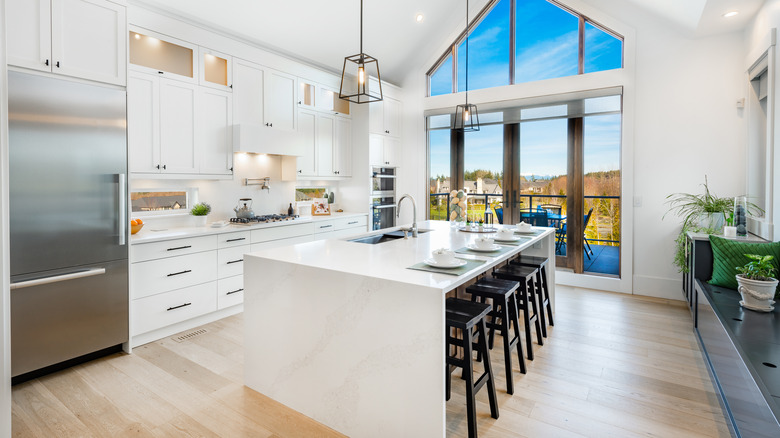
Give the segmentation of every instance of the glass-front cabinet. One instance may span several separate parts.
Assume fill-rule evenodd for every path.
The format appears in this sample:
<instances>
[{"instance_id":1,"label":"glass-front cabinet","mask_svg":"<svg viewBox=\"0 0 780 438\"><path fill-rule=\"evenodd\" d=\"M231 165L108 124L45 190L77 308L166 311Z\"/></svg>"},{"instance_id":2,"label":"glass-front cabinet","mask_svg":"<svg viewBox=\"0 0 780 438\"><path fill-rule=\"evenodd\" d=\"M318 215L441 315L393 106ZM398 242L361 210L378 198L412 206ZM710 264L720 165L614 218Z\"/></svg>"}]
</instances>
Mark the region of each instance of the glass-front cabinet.
<instances>
[{"instance_id":1,"label":"glass-front cabinet","mask_svg":"<svg viewBox=\"0 0 780 438\"><path fill-rule=\"evenodd\" d=\"M134 69L172 77L176 79L192 82L196 82L196 67L194 63L194 56L198 51L198 47L192 44L162 36L153 32L138 28L132 28L129 32L129 61Z\"/></svg>"},{"instance_id":2,"label":"glass-front cabinet","mask_svg":"<svg viewBox=\"0 0 780 438\"><path fill-rule=\"evenodd\" d=\"M299 78L298 83L298 106L343 115L350 115L350 106L348 101L339 98L339 91L334 89L303 78Z\"/></svg>"},{"instance_id":3,"label":"glass-front cabinet","mask_svg":"<svg viewBox=\"0 0 780 438\"><path fill-rule=\"evenodd\" d=\"M200 47L199 53L201 77L200 78L200 85L206 86L224 91L232 91L232 57L210 49Z\"/></svg>"}]
</instances>

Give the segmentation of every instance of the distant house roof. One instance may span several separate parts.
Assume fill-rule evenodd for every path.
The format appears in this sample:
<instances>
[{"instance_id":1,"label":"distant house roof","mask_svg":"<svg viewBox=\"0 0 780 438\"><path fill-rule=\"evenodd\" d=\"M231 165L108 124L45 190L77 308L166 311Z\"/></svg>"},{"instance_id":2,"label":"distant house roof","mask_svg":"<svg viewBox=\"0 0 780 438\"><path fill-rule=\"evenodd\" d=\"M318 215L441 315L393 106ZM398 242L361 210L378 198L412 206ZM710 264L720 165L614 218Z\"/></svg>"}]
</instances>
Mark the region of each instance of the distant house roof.
<instances>
[{"instance_id":1,"label":"distant house roof","mask_svg":"<svg viewBox=\"0 0 780 438\"><path fill-rule=\"evenodd\" d=\"M132 201L132 211L154 211L158 210L181 209L186 203L186 195L182 195L180 196L163 196L155 197L157 196L139 198Z\"/></svg>"}]
</instances>

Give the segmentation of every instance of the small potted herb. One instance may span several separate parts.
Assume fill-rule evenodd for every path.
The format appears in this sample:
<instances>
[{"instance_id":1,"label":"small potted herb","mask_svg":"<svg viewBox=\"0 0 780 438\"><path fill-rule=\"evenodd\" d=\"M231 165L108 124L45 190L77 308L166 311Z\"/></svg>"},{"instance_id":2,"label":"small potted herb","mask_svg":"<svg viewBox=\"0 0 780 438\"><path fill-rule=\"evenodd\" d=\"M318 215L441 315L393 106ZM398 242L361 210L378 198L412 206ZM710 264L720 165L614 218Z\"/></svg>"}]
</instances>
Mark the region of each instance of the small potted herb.
<instances>
[{"instance_id":1,"label":"small potted herb","mask_svg":"<svg viewBox=\"0 0 780 438\"><path fill-rule=\"evenodd\" d=\"M778 281L774 276L776 269L772 263L774 257L770 255L745 254L745 256L752 260L741 267L736 268L739 273L736 278L739 285L738 290L742 297L741 305L747 309L765 312L769 312L773 310L774 298L776 291Z\"/></svg>"},{"instance_id":2,"label":"small potted herb","mask_svg":"<svg viewBox=\"0 0 780 438\"><path fill-rule=\"evenodd\" d=\"M207 220L207 216L211 211L210 205L204 202L201 202L194 205L191 210L191 215L195 217L197 227L198 226L206 226Z\"/></svg>"}]
</instances>

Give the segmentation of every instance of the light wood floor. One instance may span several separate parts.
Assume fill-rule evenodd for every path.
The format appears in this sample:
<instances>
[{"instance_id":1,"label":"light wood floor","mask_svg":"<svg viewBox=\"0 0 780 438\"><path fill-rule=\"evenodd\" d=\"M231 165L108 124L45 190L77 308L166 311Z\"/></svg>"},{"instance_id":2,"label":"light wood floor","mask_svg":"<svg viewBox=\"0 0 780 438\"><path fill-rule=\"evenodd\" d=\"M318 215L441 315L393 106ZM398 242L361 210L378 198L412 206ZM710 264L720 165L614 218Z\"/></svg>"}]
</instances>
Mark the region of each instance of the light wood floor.
<instances>
[{"instance_id":1,"label":"light wood floor","mask_svg":"<svg viewBox=\"0 0 780 438\"><path fill-rule=\"evenodd\" d=\"M500 419L491 419L484 389L478 396L479 436L486 437L725 437L729 435L691 328L689 312L680 303L607 293L585 292L558 288L556 322L543 347L535 346L536 359L529 363L528 375L514 374L515 396L506 395L500 339L490 354L497 377ZM169 338L135 349L133 355L115 355L13 387L13 436L21 437L128 437L132 436L275 437L328 437L341 435L242 386L242 315L238 315L202 327L208 331L179 343ZM448 437L466 437L465 384L454 377L452 398L447 404Z\"/></svg>"}]
</instances>

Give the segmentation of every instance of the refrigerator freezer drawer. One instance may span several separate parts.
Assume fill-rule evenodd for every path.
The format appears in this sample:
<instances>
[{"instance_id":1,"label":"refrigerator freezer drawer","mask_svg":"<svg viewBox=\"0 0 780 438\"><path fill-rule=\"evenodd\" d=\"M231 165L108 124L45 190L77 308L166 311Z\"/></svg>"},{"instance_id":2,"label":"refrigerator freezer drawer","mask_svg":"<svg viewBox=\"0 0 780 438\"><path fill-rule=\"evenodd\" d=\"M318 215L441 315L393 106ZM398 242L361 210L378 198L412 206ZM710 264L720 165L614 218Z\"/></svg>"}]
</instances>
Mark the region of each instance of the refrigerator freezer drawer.
<instances>
[{"instance_id":1,"label":"refrigerator freezer drawer","mask_svg":"<svg viewBox=\"0 0 780 438\"><path fill-rule=\"evenodd\" d=\"M217 281L206 283L132 301L133 336L138 335L183 321L217 310Z\"/></svg>"},{"instance_id":2,"label":"refrigerator freezer drawer","mask_svg":"<svg viewBox=\"0 0 780 438\"><path fill-rule=\"evenodd\" d=\"M217 251L212 251L199 253L133 264L132 276L133 300L181 288L192 286L210 281L217 277Z\"/></svg>"},{"instance_id":3,"label":"refrigerator freezer drawer","mask_svg":"<svg viewBox=\"0 0 780 438\"><path fill-rule=\"evenodd\" d=\"M12 351L12 375L16 376L123 343L128 341L128 304L127 287L128 281L127 260L75 268L69 272L59 271L38 277L60 280L31 286L14 288L11 294L11 329L13 334ZM76 272L98 272L105 268L105 273L85 276L67 275ZM31 278L18 280L12 278L12 283L22 284Z\"/></svg>"}]
</instances>

